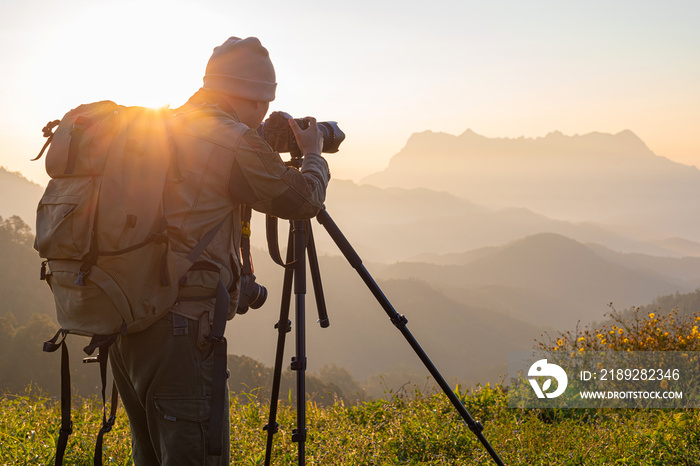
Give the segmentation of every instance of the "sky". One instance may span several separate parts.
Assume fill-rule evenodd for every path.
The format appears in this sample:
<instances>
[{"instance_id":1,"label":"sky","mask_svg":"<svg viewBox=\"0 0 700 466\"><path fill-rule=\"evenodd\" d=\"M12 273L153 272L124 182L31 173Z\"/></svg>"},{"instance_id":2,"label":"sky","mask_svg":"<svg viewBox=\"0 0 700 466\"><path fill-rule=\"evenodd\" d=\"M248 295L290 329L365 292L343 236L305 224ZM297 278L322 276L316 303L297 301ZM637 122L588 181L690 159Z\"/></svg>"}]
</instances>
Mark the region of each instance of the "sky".
<instances>
[{"instance_id":1,"label":"sky","mask_svg":"<svg viewBox=\"0 0 700 466\"><path fill-rule=\"evenodd\" d=\"M334 178L356 180L386 167L391 157L401 150L412 133L428 130L458 135L469 129L488 137L537 138L556 130L568 135L631 130L656 154L691 166L700 164L700 1L598 0L581 1L541 0L370 1L336 2L322 1L154 0L124 1L74 0L0 0L0 165L45 185L47 179L42 162L29 162L43 145L42 126L82 103L107 99L126 105L179 106L201 86L206 63L213 49L231 36L257 36L269 51L277 72L277 97L270 109L337 122L347 135L339 153L327 155Z\"/></svg>"}]
</instances>

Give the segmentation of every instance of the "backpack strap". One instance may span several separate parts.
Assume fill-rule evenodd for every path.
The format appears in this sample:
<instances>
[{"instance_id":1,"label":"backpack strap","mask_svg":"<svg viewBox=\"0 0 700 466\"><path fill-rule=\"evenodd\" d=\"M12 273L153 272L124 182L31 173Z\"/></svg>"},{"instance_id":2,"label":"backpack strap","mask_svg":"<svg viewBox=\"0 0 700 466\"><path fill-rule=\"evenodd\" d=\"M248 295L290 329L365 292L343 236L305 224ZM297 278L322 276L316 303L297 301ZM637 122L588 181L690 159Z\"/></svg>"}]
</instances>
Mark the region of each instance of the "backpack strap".
<instances>
[{"instance_id":1,"label":"backpack strap","mask_svg":"<svg viewBox=\"0 0 700 466\"><path fill-rule=\"evenodd\" d=\"M61 362L61 425L57 444L55 460L55 466L62 466L68 438L72 432L71 407L71 387L68 349L65 340L68 330L60 329L51 340L44 342L43 351L48 352L53 352L60 348L62 349ZM60 342L57 340L61 338Z\"/></svg>"},{"instance_id":2,"label":"backpack strap","mask_svg":"<svg viewBox=\"0 0 700 466\"><path fill-rule=\"evenodd\" d=\"M228 375L226 367L227 361L227 343L224 335L230 302L230 295L220 277L217 286L213 319L211 331L207 339L213 346L213 358L212 390L209 423L209 439L208 454L212 456L221 456L223 452L222 440L223 424L223 415L226 385ZM213 229L206 233L188 254L187 259L193 265L211 242L229 217L224 217Z\"/></svg>"},{"instance_id":3,"label":"backpack strap","mask_svg":"<svg viewBox=\"0 0 700 466\"><path fill-rule=\"evenodd\" d=\"M70 140L67 159L66 167L64 171L64 175L70 175L74 173L78 155L78 149L85 131L88 127L92 125L92 120L84 116L80 115L76 119L70 132Z\"/></svg>"},{"instance_id":4,"label":"backpack strap","mask_svg":"<svg viewBox=\"0 0 700 466\"><path fill-rule=\"evenodd\" d=\"M228 374L226 367L227 363L227 342L224 334L228 312L230 296L223 282L219 280L217 287L217 293L213 320L210 334L207 338L213 346L213 353L212 396L209 421L209 441L208 454L212 456L221 456L223 452L222 442L224 403L225 399L226 381Z\"/></svg>"},{"instance_id":5,"label":"backpack strap","mask_svg":"<svg viewBox=\"0 0 700 466\"><path fill-rule=\"evenodd\" d=\"M61 120L54 120L49 122L48 122L46 126L42 129L43 133L43 136L47 138L47 140L41 150L39 154L34 158L29 161L35 161L41 158L48 147L51 143L54 136L53 129L59 124Z\"/></svg>"},{"instance_id":6,"label":"backpack strap","mask_svg":"<svg viewBox=\"0 0 700 466\"><path fill-rule=\"evenodd\" d=\"M93 336L90 343L84 350L88 355L92 355L95 350L99 348L99 352L96 357L86 358L82 361L88 363L95 362L99 362L102 387L101 392L103 403L103 423L97 437L94 454L94 466L102 466L102 454L103 438L105 434L111 431L116 419L116 413L118 405L118 392L115 381L113 382L110 414L110 418L106 417L106 389L107 367L110 346L116 341L118 334L106 335L108 336L97 335Z\"/></svg>"}]
</instances>

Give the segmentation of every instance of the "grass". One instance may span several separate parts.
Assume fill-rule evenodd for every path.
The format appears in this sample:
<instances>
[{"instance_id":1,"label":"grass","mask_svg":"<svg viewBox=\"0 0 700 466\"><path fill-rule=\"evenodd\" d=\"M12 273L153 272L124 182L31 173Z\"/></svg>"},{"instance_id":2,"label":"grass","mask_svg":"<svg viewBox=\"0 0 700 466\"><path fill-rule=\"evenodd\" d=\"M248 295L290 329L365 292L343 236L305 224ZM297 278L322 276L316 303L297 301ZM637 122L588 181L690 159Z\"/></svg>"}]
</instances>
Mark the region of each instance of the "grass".
<instances>
[{"instance_id":1,"label":"grass","mask_svg":"<svg viewBox=\"0 0 700 466\"><path fill-rule=\"evenodd\" d=\"M507 407L506 393L498 387L487 386L458 394L474 418L485 424L484 434L505 463L511 465L697 465L700 457L700 412L695 410L515 410ZM344 406L341 402L325 408L309 403L307 409L306 463L310 465L344 464L351 465L485 465L494 463L478 441L442 394L423 394L417 391L409 396L395 396L392 400L367 402L357 406ZM6 395L0 398L0 464L23 465L52 464L60 414L57 400L47 398L38 393L30 392L21 395ZM254 465L263 464L266 435L260 428L267 422L268 411L267 402L250 395L232 400L231 464ZM101 423L101 405L96 399L82 400L74 410L74 432L69 442L65 464L91 465L95 436ZM290 440L296 421L296 411L283 402L278 417L281 430L275 436L273 463L280 465L297 464L297 445ZM104 464L131 465L128 420L120 409L116 427L105 437Z\"/></svg>"},{"instance_id":2,"label":"grass","mask_svg":"<svg viewBox=\"0 0 700 466\"><path fill-rule=\"evenodd\" d=\"M507 465L700 465L700 410L602 409L573 410L537 409L524 410L507 408L507 394L501 386L488 386L467 390L457 387L456 392L472 416L485 425L484 435ZM390 399L366 402L349 407L338 401L326 408L309 401L307 409L306 463L310 465L490 465L494 462L442 393L424 393L417 389L410 393L403 391ZM601 346L624 351L630 341L636 350L679 350L698 350L697 315L682 317L672 312L665 315L655 313L625 321L619 320L601 327L560 334L541 347L553 351L598 350ZM52 464L60 416L59 401L29 389L23 395L6 394L0 398L0 464L16 465ZM263 465L266 437L262 429L268 418L268 399L258 399L253 393L233 397L231 404L231 465ZM101 424L101 403L94 399L74 400L74 432L69 441L65 464L92 465L95 436ZM297 446L291 439L292 429L296 427L296 410L286 402L281 404L278 416L280 431L275 435L273 465L297 464ZM120 408L115 428L105 437L104 464L131 465L128 420Z\"/></svg>"}]
</instances>

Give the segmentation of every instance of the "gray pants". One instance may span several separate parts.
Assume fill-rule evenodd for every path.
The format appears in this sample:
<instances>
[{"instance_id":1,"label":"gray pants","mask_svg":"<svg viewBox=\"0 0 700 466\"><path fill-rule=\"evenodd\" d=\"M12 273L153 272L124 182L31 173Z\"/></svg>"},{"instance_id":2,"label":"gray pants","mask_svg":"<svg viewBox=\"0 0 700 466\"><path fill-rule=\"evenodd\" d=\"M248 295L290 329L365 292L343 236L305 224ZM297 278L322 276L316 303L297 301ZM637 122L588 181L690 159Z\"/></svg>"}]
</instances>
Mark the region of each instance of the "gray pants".
<instances>
[{"instance_id":1,"label":"gray pants","mask_svg":"<svg viewBox=\"0 0 700 466\"><path fill-rule=\"evenodd\" d=\"M165 465L229 465L229 422L228 389L225 404L223 439L224 454L219 457L208 456L207 452L213 359L211 345L201 336L209 333L207 319L199 319L207 328L200 332L200 322L169 313L165 317L144 331L132 335L120 336L110 351L112 369L131 427L133 460L136 466Z\"/></svg>"}]
</instances>

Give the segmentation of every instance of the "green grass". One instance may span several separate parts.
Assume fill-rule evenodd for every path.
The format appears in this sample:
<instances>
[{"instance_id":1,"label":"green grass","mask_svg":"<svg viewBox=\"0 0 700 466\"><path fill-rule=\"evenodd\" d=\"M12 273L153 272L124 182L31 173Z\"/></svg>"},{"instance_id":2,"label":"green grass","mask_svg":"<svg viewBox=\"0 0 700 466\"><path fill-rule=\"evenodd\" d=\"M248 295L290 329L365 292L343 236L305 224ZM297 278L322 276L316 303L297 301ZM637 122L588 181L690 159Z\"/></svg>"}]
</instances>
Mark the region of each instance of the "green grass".
<instances>
[{"instance_id":1,"label":"green grass","mask_svg":"<svg viewBox=\"0 0 700 466\"><path fill-rule=\"evenodd\" d=\"M472 416L484 424L484 434L507 465L697 465L700 457L700 410L515 410L507 407L506 394L499 388L487 387L468 392L457 392ZM357 406L344 406L341 402L325 408L309 403L307 410L308 435L306 444L307 464L387 465L400 464L431 465L485 465L494 463L442 393L425 395L417 391L409 396L395 396L392 400L367 402ZM22 395L6 395L0 398L0 465L52 464L60 415L58 401L29 391ZM232 464L254 465L263 464L266 435L261 429L268 417L267 401L249 395L231 400L232 434L231 438ZM101 403L92 399L74 403L74 432L69 441L65 464L91 465L95 436L101 423ZM297 445L290 440L296 421L296 411L286 403L282 403L278 418L280 429L275 437L273 463L278 465L297 464ZM104 464L131 465L128 420L120 408L116 427L105 437Z\"/></svg>"},{"instance_id":2,"label":"green grass","mask_svg":"<svg viewBox=\"0 0 700 466\"><path fill-rule=\"evenodd\" d=\"M473 418L483 423L485 436L506 465L642 465L700 465L700 410L604 409L508 409L506 392L499 386L487 386L467 391L457 388L456 393ZM422 393L416 388L413 393L402 391L388 400L372 401L349 407L338 401L326 408L309 401L307 411L306 464L311 465L486 465L494 463L474 434L467 427L443 393ZM599 327L561 333L539 347L544 351L580 352L600 350L632 351L700 351L700 314L680 316L676 309L668 313L633 314L628 320L613 312L611 322ZM57 400L28 389L23 395L0 395L0 465L52 464L60 418L60 408ZM262 427L268 419L268 400L245 394L232 397L231 406L231 465L263 465L266 440ZM95 438L101 424L102 406L96 399L75 400L73 409L74 434L70 438L64 465L91 465ZM275 437L273 465L297 464L297 445L290 440L296 424L296 410L288 403L281 403L278 418L280 428ZM105 464L130 465L130 435L126 414L120 408L116 426L106 437L104 447Z\"/></svg>"}]
</instances>

